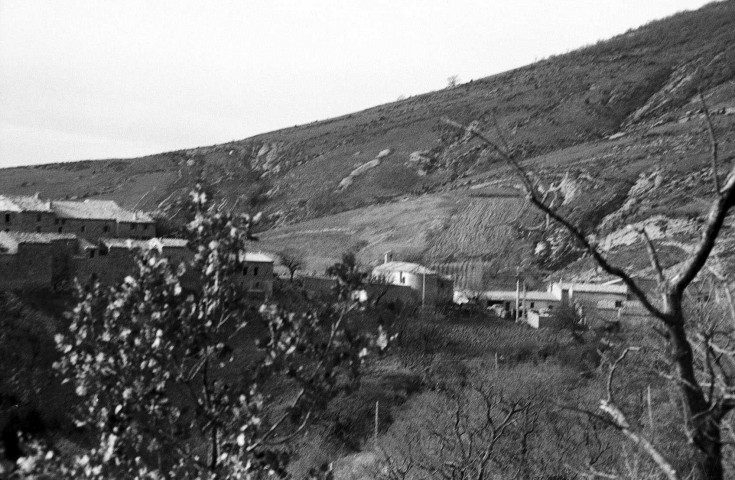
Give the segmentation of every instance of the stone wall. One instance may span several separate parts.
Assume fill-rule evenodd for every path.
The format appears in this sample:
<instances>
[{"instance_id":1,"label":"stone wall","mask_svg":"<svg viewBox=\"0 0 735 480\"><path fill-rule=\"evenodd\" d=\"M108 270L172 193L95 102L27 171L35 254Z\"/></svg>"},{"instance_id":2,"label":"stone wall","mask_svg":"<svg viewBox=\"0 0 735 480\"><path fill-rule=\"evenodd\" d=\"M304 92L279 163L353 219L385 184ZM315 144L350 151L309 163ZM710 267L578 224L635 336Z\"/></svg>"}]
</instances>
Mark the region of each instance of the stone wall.
<instances>
[{"instance_id":1,"label":"stone wall","mask_svg":"<svg viewBox=\"0 0 735 480\"><path fill-rule=\"evenodd\" d=\"M49 212L5 212L0 212L0 230L7 231L32 232L51 233L56 232L55 225L55 217L53 213Z\"/></svg>"},{"instance_id":2,"label":"stone wall","mask_svg":"<svg viewBox=\"0 0 735 480\"><path fill-rule=\"evenodd\" d=\"M387 284L388 285L378 284L370 284L365 287L370 301L377 301L382 304L393 302L399 302L405 305L417 305L421 303L421 298L419 293L410 287L406 286Z\"/></svg>"},{"instance_id":3,"label":"stone wall","mask_svg":"<svg viewBox=\"0 0 735 480\"><path fill-rule=\"evenodd\" d=\"M261 262L247 262L241 274L236 276L235 281L254 296L260 297L261 296L267 299L271 297L273 291L274 269L273 263Z\"/></svg>"},{"instance_id":4,"label":"stone wall","mask_svg":"<svg viewBox=\"0 0 735 480\"><path fill-rule=\"evenodd\" d=\"M52 263L53 259L52 252L52 246L48 244L20 244L16 254L0 254L0 288L6 290L26 288L35 288L50 285L52 281Z\"/></svg>"},{"instance_id":5,"label":"stone wall","mask_svg":"<svg viewBox=\"0 0 735 480\"><path fill-rule=\"evenodd\" d=\"M56 231L59 233L71 233L90 240L95 240L101 237L115 237L116 222L111 220L72 219L63 218L59 220Z\"/></svg>"},{"instance_id":6,"label":"stone wall","mask_svg":"<svg viewBox=\"0 0 735 480\"><path fill-rule=\"evenodd\" d=\"M119 222L117 225L116 236L120 238L150 239L156 236L155 223L131 222Z\"/></svg>"}]
</instances>

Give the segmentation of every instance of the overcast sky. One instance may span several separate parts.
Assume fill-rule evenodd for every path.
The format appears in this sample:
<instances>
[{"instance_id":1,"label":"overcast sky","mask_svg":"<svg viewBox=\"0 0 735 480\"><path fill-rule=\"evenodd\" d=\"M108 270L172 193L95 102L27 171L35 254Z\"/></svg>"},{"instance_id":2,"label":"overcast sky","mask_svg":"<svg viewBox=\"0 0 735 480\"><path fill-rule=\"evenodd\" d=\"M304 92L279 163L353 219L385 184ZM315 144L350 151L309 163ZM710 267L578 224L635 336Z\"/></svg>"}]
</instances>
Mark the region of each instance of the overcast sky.
<instances>
[{"instance_id":1,"label":"overcast sky","mask_svg":"<svg viewBox=\"0 0 735 480\"><path fill-rule=\"evenodd\" d=\"M518 67L553 54L562 53L683 10L693 10L709 2L698 0L295 0L186 1L116 0L0 0L0 167L73 160L130 157L239 139L264 132L356 111L407 96L443 88L452 74L466 81Z\"/></svg>"}]
</instances>

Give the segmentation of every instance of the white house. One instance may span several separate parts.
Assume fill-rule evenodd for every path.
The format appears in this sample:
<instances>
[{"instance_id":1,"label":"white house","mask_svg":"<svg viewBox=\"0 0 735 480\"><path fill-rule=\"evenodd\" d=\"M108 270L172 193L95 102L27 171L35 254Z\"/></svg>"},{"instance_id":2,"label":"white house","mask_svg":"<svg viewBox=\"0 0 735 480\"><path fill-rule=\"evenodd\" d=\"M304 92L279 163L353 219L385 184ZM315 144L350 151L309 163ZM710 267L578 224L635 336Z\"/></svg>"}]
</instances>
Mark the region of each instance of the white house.
<instances>
[{"instance_id":1,"label":"white house","mask_svg":"<svg viewBox=\"0 0 735 480\"><path fill-rule=\"evenodd\" d=\"M454 284L452 278L439 273L416 263L409 262L393 261L390 254L386 254L385 262L373 269L372 276L377 279L381 279L390 284L410 287L418 296L424 305L434 305L453 302Z\"/></svg>"},{"instance_id":2,"label":"white house","mask_svg":"<svg viewBox=\"0 0 735 480\"><path fill-rule=\"evenodd\" d=\"M556 282L549 285L548 291L561 300L562 304L566 305L572 303L579 304L600 309L618 309L623 307L626 301L630 299L629 291L627 286L623 284L604 284L584 283L562 282Z\"/></svg>"},{"instance_id":3,"label":"white house","mask_svg":"<svg viewBox=\"0 0 735 480\"><path fill-rule=\"evenodd\" d=\"M529 311L548 313L552 312L561 306L561 300L551 292L535 291L518 292L517 291L487 291L483 292L479 295L487 307L491 307L496 306L495 310L503 316L515 316L516 304L518 298L519 313L521 317L525 317L525 313Z\"/></svg>"}]
</instances>

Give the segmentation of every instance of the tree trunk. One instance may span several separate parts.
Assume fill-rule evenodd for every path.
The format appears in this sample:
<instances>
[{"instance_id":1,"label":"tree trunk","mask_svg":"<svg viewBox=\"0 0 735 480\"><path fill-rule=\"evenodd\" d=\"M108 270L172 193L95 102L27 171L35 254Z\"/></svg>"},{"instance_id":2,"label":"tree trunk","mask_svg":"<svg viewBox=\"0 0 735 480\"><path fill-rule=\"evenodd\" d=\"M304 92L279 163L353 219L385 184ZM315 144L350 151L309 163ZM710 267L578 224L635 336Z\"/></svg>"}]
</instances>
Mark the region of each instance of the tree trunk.
<instances>
[{"instance_id":1,"label":"tree trunk","mask_svg":"<svg viewBox=\"0 0 735 480\"><path fill-rule=\"evenodd\" d=\"M691 432L690 437L694 446L696 463L694 466L699 480L723 480L721 433L720 421L710 407L709 403L696 377L694 365L693 351L686 334L684 317L681 299L675 295L669 294L666 298L666 311L669 316L669 323L668 328L672 359L677 369L679 384L686 405L687 415L686 423Z\"/></svg>"},{"instance_id":2,"label":"tree trunk","mask_svg":"<svg viewBox=\"0 0 735 480\"><path fill-rule=\"evenodd\" d=\"M695 478L703 480L722 480L724 476L722 460L721 428L719 422L713 418L711 414L703 414L701 419L694 424L693 440L697 450L695 470L699 476Z\"/></svg>"},{"instance_id":3,"label":"tree trunk","mask_svg":"<svg viewBox=\"0 0 735 480\"><path fill-rule=\"evenodd\" d=\"M211 458L210 467L211 471L216 472L217 468L219 454L218 447L218 434L217 427L213 426L211 437Z\"/></svg>"}]
</instances>

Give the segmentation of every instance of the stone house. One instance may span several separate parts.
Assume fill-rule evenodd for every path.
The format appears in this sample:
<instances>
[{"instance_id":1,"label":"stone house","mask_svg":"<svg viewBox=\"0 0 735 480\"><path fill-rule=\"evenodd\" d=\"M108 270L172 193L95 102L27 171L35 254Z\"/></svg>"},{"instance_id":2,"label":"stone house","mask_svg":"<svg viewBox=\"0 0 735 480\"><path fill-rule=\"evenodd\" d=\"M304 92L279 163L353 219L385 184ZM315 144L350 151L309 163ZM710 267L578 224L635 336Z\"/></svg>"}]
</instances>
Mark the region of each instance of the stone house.
<instances>
[{"instance_id":1,"label":"stone house","mask_svg":"<svg viewBox=\"0 0 735 480\"><path fill-rule=\"evenodd\" d=\"M155 222L147 213L136 212L121 208L116 202L108 200L58 201L41 200L38 196L22 196L0 195L0 231L18 231L42 233L71 233L94 241L102 237L120 237L142 239L152 238L156 236Z\"/></svg>"},{"instance_id":2,"label":"stone house","mask_svg":"<svg viewBox=\"0 0 735 480\"><path fill-rule=\"evenodd\" d=\"M80 280L85 281L94 276L104 283L110 284L119 282L129 275L133 274L136 269L135 255L137 250L148 249L153 249L175 264L189 260L193 257L193 253L187 246L187 241L183 239L169 238L155 238L147 240L112 238L103 238L95 245L88 242L89 246L84 257L76 260L74 272Z\"/></svg>"},{"instance_id":3,"label":"stone house","mask_svg":"<svg viewBox=\"0 0 735 480\"><path fill-rule=\"evenodd\" d=\"M0 195L0 231L8 232L13 231L43 233L47 233L54 232L54 225L55 215L51 207L51 202L42 200L37 196L20 196Z\"/></svg>"},{"instance_id":4,"label":"stone house","mask_svg":"<svg viewBox=\"0 0 735 480\"><path fill-rule=\"evenodd\" d=\"M241 274L234 280L246 289L249 295L255 298L269 299L272 295L273 291L274 271L274 259L265 254L246 252L244 265Z\"/></svg>"},{"instance_id":5,"label":"stone house","mask_svg":"<svg viewBox=\"0 0 735 480\"><path fill-rule=\"evenodd\" d=\"M156 236L155 222L147 213L129 211L118 206L116 202L107 200L87 200L81 201L51 201L51 207L56 217L54 221L57 233L75 233L82 237L95 240L99 238L119 238L150 239Z\"/></svg>"},{"instance_id":6,"label":"stone house","mask_svg":"<svg viewBox=\"0 0 735 480\"><path fill-rule=\"evenodd\" d=\"M79 242L75 235L63 234L26 232L0 232L0 289L31 288L52 285L74 271L74 259L82 253Z\"/></svg>"}]
</instances>

